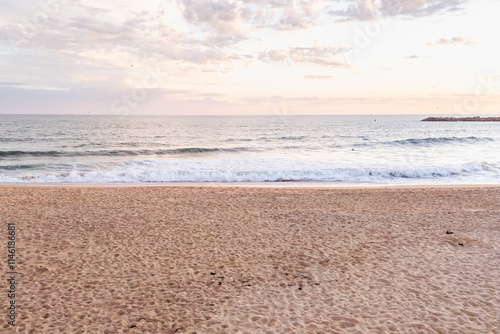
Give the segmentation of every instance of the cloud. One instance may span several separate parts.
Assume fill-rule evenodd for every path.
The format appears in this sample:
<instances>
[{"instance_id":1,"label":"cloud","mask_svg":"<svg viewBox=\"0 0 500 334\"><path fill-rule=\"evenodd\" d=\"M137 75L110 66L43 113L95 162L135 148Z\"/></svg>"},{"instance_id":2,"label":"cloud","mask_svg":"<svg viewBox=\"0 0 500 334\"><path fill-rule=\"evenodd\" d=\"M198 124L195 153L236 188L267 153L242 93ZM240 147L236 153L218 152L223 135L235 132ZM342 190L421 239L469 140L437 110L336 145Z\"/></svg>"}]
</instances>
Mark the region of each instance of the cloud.
<instances>
[{"instance_id":1,"label":"cloud","mask_svg":"<svg viewBox=\"0 0 500 334\"><path fill-rule=\"evenodd\" d=\"M48 6L53 10L44 10L35 0L27 0L21 4L8 0L6 8L9 19L0 24L0 43L5 42L18 49L53 50L61 59L68 59L88 66L127 69L132 60L152 62L177 61L193 64L203 71L221 72L239 63L248 64L250 60L239 54L238 44L246 40L256 40L255 33L259 30L278 30L305 29L318 24L328 24L328 16L323 15L332 4L348 5L341 15L362 20L368 20L390 12L391 8L402 7L401 13L433 13L440 10L450 10L465 0L383 0L379 3L374 0L338 0L172 0L155 4L135 4L133 11L126 6L114 6L96 1L83 1L51 0L55 5ZM343 49L341 48L293 48L263 52L258 55L262 61L287 64L296 63L307 63L325 66L345 67L345 63L334 58ZM36 22L31 22L38 12L45 17ZM18 13L19 19L10 19L14 12Z\"/></svg>"},{"instance_id":2,"label":"cloud","mask_svg":"<svg viewBox=\"0 0 500 334\"><path fill-rule=\"evenodd\" d=\"M344 20L359 20L364 21L375 20L380 18L397 16L410 17L419 17L428 16L461 10L461 5L470 0L348 0L341 2L347 4L341 9L333 9L328 12L334 16L337 16Z\"/></svg>"},{"instance_id":3,"label":"cloud","mask_svg":"<svg viewBox=\"0 0 500 334\"><path fill-rule=\"evenodd\" d=\"M240 15L241 11L237 3L222 0L220 1L208 1L184 0L181 2L184 7L183 14L185 19L190 22L204 23L221 32L234 32L235 26L237 19Z\"/></svg>"},{"instance_id":4,"label":"cloud","mask_svg":"<svg viewBox=\"0 0 500 334\"><path fill-rule=\"evenodd\" d=\"M360 69L346 72L345 81L332 80L331 69L349 68L347 54L356 50L338 46L353 30L351 26L334 24L331 13L335 19L375 20L385 16L419 17L459 10L466 0L201 0L177 0L102 2L95 0L5 0L0 16L0 42L3 70L0 80L0 96L8 96L12 110L24 105L50 104L58 98L62 109L69 110L74 103L85 107L98 104L109 110L112 100L148 81L151 87L148 100L175 101L216 99L223 100L227 97L213 96L214 92L224 92L229 100L266 93L296 96L302 94L321 94L313 89L321 84L334 87L349 95L349 89L359 90L371 84L358 81L358 73L369 76L370 70L378 71L383 61L376 57ZM427 41L437 40L436 45L457 44L472 45L473 41L457 38L438 40L439 33ZM267 76L271 71L282 73L292 69L297 83L310 83L293 92L294 83L289 81L289 76ZM399 50L403 45L396 40L387 49ZM42 9L47 3L58 4L49 6L50 10ZM157 80L147 81L151 74ZM174 87L179 90L160 90ZM424 51L414 49L416 55ZM409 59L418 58L409 53ZM283 68L292 65L300 66Z\"/></svg>"},{"instance_id":5,"label":"cloud","mask_svg":"<svg viewBox=\"0 0 500 334\"><path fill-rule=\"evenodd\" d=\"M349 49L342 47L337 48L333 47L323 47L315 46L313 47L296 47L283 50L271 50L259 53L258 59L265 62L272 63L279 63L287 65L298 64L310 64L322 66L341 68L348 67L348 64L341 62L336 57Z\"/></svg>"},{"instance_id":6,"label":"cloud","mask_svg":"<svg viewBox=\"0 0 500 334\"><path fill-rule=\"evenodd\" d=\"M235 35L247 37L254 29L265 28L284 30L305 29L313 25L320 23L320 17L323 10L327 5L329 1L325 0L296 0L292 1L286 0L178 0L183 10L183 15L186 21L191 23L204 25L212 34Z\"/></svg>"},{"instance_id":7,"label":"cloud","mask_svg":"<svg viewBox=\"0 0 500 334\"><path fill-rule=\"evenodd\" d=\"M442 38L436 41L436 42L426 44L429 46L438 46L457 45L472 46L477 44L476 42L464 37L455 37L451 38Z\"/></svg>"},{"instance_id":8,"label":"cloud","mask_svg":"<svg viewBox=\"0 0 500 334\"><path fill-rule=\"evenodd\" d=\"M207 44L221 47L233 45L239 42L249 38L248 33L252 28L245 18L246 14L245 9L241 2L221 0L220 1L208 0L180 0L180 4L182 8L182 13L183 17L188 24L203 29L206 34L205 39Z\"/></svg>"},{"instance_id":9,"label":"cloud","mask_svg":"<svg viewBox=\"0 0 500 334\"><path fill-rule=\"evenodd\" d=\"M247 11L253 23L258 27L264 27L282 30L305 29L317 24L321 21L321 14L327 6L329 1L321 0L297 0L293 1L287 0L243 0L249 6Z\"/></svg>"},{"instance_id":10,"label":"cloud","mask_svg":"<svg viewBox=\"0 0 500 334\"><path fill-rule=\"evenodd\" d=\"M39 54L47 53L51 50L58 54L61 59L70 57L75 61L88 66L102 66L120 68L130 67L131 59L157 62L170 60L187 62L201 66L212 66L226 62L235 62L219 46L233 44L239 40L239 36L227 35L214 35L195 37L191 32L178 30L173 24L169 24L165 14L163 10L151 11L145 10L126 12L115 16L113 12L108 9L82 5L69 4L61 5L58 15L48 15L49 19L43 20L37 24L21 21L11 21L0 26L0 42L8 43L18 52L27 49L47 50ZM94 16L99 12L99 20ZM218 16L230 20L223 15Z\"/></svg>"},{"instance_id":11,"label":"cloud","mask_svg":"<svg viewBox=\"0 0 500 334\"><path fill-rule=\"evenodd\" d=\"M363 20L361 21L369 20L373 20L379 17L378 9L372 0L364 0L362 1L352 1L345 9L339 10L333 10L329 13L335 16L339 16L346 20Z\"/></svg>"},{"instance_id":12,"label":"cloud","mask_svg":"<svg viewBox=\"0 0 500 334\"><path fill-rule=\"evenodd\" d=\"M26 84L26 83L17 82L7 81L0 81L0 86L7 86L11 87L12 86L16 86Z\"/></svg>"},{"instance_id":13,"label":"cloud","mask_svg":"<svg viewBox=\"0 0 500 334\"><path fill-rule=\"evenodd\" d=\"M333 76L325 75L306 75L305 74L304 79L309 80L328 80L332 78L333 78Z\"/></svg>"}]
</instances>

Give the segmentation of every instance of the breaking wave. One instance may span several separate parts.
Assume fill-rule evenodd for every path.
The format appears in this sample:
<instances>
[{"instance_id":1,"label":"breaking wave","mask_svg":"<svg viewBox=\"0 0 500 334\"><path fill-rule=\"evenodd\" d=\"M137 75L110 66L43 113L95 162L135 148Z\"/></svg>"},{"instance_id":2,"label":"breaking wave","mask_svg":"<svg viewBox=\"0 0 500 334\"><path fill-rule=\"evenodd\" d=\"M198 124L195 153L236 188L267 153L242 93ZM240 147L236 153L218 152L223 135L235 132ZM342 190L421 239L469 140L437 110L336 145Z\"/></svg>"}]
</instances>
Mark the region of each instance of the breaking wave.
<instances>
[{"instance_id":1,"label":"breaking wave","mask_svg":"<svg viewBox=\"0 0 500 334\"><path fill-rule=\"evenodd\" d=\"M96 156L129 156L152 155L169 155L192 154L198 154L216 152L230 152L251 151L251 148L243 147L239 147L235 148L186 148L168 149L150 150L146 149L138 150L110 150L88 151L58 151L54 150L48 151L0 151L0 157L13 157L17 156L30 157L73 157Z\"/></svg>"},{"instance_id":2,"label":"breaking wave","mask_svg":"<svg viewBox=\"0 0 500 334\"><path fill-rule=\"evenodd\" d=\"M224 160L206 159L202 161L192 160L162 161L133 161L118 163L108 170L75 166L67 172L24 173L16 176L0 176L0 182L35 182L118 183L143 182L277 182L286 181L361 182L385 182L398 183L414 180L458 180L463 177L472 180L476 177L487 176L491 182L492 174L500 184L500 165L482 162L473 162L457 165L409 167L357 166L337 166L325 164L306 164L301 162L268 160Z\"/></svg>"},{"instance_id":3,"label":"breaking wave","mask_svg":"<svg viewBox=\"0 0 500 334\"><path fill-rule=\"evenodd\" d=\"M470 136L472 137L442 137L420 138L412 138L408 139L385 142L385 144L402 145L415 145L419 146L424 145L445 144L452 143L474 143L489 142L493 142L494 139L486 137L482 138L476 137Z\"/></svg>"}]
</instances>

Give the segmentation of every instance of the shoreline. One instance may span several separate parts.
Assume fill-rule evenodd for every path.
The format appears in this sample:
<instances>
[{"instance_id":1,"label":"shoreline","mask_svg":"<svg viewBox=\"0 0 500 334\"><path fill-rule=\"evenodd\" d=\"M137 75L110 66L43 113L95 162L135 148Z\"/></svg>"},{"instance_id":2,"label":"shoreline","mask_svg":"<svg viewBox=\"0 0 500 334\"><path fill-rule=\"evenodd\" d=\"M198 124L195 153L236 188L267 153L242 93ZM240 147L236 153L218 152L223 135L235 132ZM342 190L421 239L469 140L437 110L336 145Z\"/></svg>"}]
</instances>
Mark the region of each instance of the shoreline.
<instances>
[{"instance_id":1,"label":"shoreline","mask_svg":"<svg viewBox=\"0 0 500 334\"><path fill-rule=\"evenodd\" d=\"M0 188L13 187L33 187L80 188L130 188L153 187L166 187L211 188L215 187L228 188L263 188L308 189L361 189L402 188L415 189L422 188L467 188L486 187L490 188L500 187L500 184L479 183L477 184L368 184L364 183L360 184L336 183L318 182L246 182L236 183L196 182L145 182L143 183L0 183Z\"/></svg>"}]
</instances>

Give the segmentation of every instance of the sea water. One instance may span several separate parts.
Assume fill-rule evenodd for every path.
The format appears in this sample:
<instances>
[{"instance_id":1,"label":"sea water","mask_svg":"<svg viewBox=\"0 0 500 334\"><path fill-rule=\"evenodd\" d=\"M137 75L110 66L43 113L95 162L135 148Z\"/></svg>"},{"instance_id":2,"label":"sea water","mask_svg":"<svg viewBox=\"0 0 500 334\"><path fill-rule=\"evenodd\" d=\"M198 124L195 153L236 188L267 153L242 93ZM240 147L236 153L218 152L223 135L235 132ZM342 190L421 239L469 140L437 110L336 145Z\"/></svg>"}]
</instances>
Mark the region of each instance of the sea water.
<instances>
[{"instance_id":1,"label":"sea water","mask_svg":"<svg viewBox=\"0 0 500 334\"><path fill-rule=\"evenodd\" d=\"M223 183L292 181L355 184L500 184L500 122L421 122L422 116L288 116L284 115L264 116L100 116L0 115L0 182L5 183L131 183L154 182L212 182Z\"/></svg>"}]
</instances>

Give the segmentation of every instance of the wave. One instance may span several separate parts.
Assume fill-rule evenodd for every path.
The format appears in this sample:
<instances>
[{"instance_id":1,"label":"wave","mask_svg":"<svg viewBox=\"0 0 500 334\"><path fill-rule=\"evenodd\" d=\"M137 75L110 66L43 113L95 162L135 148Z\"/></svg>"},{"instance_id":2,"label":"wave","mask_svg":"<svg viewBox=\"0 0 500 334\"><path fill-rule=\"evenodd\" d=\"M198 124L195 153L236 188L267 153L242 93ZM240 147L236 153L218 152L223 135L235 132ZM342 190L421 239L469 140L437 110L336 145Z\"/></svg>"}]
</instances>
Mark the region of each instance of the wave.
<instances>
[{"instance_id":1,"label":"wave","mask_svg":"<svg viewBox=\"0 0 500 334\"><path fill-rule=\"evenodd\" d=\"M231 142L240 141L240 142L242 141L249 142L254 140L255 139L245 138L231 138L223 140L223 142Z\"/></svg>"},{"instance_id":2,"label":"wave","mask_svg":"<svg viewBox=\"0 0 500 334\"><path fill-rule=\"evenodd\" d=\"M71 157L94 156L126 156L171 155L194 154L217 152L233 152L250 151L254 149L246 147L236 147L234 148L185 148L169 149L151 150L147 149L139 150L111 150L89 151L58 151L54 150L48 151L0 151L0 158L5 157L17 157L21 156L32 157Z\"/></svg>"},{"instance_id":3,"label":"wave","mask_svg":"<svg viewBox=\"0 0 500 334\"><path fill-rule=\"evenodd\" d=\"M258 138L258 140L267 141L267 142L279 140L302 140L308 138L307 136L283 136L279 137L262 137Z\"/></svg>"},{"instance_id":4,"label":"wave","mask_svg":"<svg viewBox=\"0 0 500 334\"><path fill-rule=\"evenodd\" d=\"M307 138L307 136L283 136L278 139L285 140L301 140Z\"/></svg>"},{"instance_id":5,"label":"wave","mask_svg":"<svg viewBox=\"0 0 500 334\"><path fill-rule=\"evenodd\" d=\"M0 182L42 182L110 183L165 182L274 182L297 181L344 182L358 183L363 182L373 183L382 182L398 183L409 182L417 183L421 182L462 181L480 180L484 183L500 183L500 163L472 162L458 165L409 167L403 166L338 166L326 164L310 164L294 161L278 161L274 159L248 160L226 160L206 159L200 161L194 160L146 161L132 161L116 164L113 168L106 170L99 168L92 170L76 166L71 170L64 172L35 172L18 174L9 176L0 174Z\"/></svg>"},{"instance_id":6,"label":"wave","mask_svg":"<svg viewBox=\"0 0 500 334\"><path fill-rule=\"evenodd\" d=\"M492 138L485 137L481 138L477 137L470 136L472 137L441 137L419 138L413 138L401 140L396 140L382 143L384 144L395 145L429 145L449 143L473 143L488 142L492 142L495 140Z\"/></svg>"},{"instance_id":7,"label":"wave","mask_svg":"<svg viewBox=\"0 0 500 334\"><path fill-rule=\"evenodd\" d=\"M30 170L28 169L33 169L39 167L39 165L34 165L28 164L26 165L16 165L0 166L0 170L10 170L15 171L25 169Z\"/></svg>"}]
</instances>

